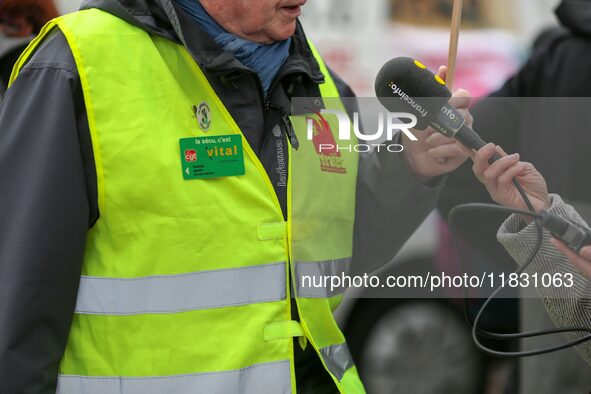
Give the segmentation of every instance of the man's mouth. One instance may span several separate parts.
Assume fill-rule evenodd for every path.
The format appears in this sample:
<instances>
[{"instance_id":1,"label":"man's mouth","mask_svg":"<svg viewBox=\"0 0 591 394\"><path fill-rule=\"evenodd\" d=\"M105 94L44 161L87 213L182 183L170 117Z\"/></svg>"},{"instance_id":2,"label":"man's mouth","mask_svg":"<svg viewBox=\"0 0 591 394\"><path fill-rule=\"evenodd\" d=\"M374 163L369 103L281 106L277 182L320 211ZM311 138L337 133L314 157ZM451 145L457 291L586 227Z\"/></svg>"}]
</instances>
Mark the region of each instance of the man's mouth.
<instances>
[{"instance_id":1,"label":"man's mouth","mask_svg":"<svg viewBox=\"0 0 591 394\"><path fill-rule=\"evenodd\" d=\"M301 13L301 6L290 6L288 7L283 7L281 8L290 14L290 15L294 15L299 16Z\"/></svg>"},{"instance_id":2,"label":"man's mouth","mask_svg":"<svg viewBox=\"0 0 591 394\"><path fill-rule=\"evenodd\" d=\"M284 10L292 16L297 17L301 15L301 7L307 2L305 1L298 1L297 3L290 5L285 6L280 9Z\"/></svg>"}]
</instances>

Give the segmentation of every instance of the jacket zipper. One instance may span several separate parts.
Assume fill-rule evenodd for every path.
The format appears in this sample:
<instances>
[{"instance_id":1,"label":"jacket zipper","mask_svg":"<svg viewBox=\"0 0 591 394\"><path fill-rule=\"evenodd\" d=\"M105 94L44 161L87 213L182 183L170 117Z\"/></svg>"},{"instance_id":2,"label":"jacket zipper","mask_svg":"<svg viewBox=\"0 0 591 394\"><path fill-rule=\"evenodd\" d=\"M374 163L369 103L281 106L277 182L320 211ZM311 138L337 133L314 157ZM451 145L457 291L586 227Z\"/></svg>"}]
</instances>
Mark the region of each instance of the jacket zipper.
<instances>
[{"instance_id":1,"label":"jacket zipper","mask_svg":"<svg viewBox=\"0 0 591 394\"><path fill-rule=\"evenodd\" d=\"M293 148L297 151L299 148L299 142L295 133L295 131L288 115L282 111L282 117L281 115L283 126L283 128L289 140L292 147Z\"/></svg>"},{"instance_id":2,"label":"jacket zipper","mask_svg":"<svg viewBox=\"0 0 591 394\"><path fill-rule=\"evenodd\" d=\"M271 85L269 89L269 93L265 95L260 82L258 82L259 93L263 98L263 102L265 114L272 109L276 109L280 112L281 116L281 123L280 127L285 134L291 145L296 151L299 149L299 142L296 135L288 113L285 112L282 107L276 106L272 106L270 98L270 92L272 92L279 80L290 74L284 74L286 75L277 76Z\"/></svg>"}]
</instances>

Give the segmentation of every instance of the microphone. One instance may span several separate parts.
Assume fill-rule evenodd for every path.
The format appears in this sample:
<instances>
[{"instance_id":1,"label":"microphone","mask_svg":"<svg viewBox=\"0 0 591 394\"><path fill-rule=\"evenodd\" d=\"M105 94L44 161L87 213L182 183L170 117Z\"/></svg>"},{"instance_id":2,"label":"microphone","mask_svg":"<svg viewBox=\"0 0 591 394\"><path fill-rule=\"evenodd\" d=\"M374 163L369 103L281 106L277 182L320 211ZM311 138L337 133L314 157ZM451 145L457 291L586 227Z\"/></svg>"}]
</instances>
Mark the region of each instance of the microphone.
<instances>
[{"instance_id":1,"label":"microphone","mask_svg":"<svg viewBox=\"0 0 591 394\"><path fill-rule=\"evenodd\" d=\"M407 57L399 57L391 60L384 65L378 74L375 84L376 95L383 106L391 112L404 112L414 114L417 118L417 129L423 130L430 126L442 134L450 138L454 138L470 149L478 150L487 145L476 132L466 125L466 121L458 110L448 103L452 95L445 82L438 76L434 74L418 61ZM490 163L500 159L500 155L495 154Z\"/></svg>"}]
</instances>

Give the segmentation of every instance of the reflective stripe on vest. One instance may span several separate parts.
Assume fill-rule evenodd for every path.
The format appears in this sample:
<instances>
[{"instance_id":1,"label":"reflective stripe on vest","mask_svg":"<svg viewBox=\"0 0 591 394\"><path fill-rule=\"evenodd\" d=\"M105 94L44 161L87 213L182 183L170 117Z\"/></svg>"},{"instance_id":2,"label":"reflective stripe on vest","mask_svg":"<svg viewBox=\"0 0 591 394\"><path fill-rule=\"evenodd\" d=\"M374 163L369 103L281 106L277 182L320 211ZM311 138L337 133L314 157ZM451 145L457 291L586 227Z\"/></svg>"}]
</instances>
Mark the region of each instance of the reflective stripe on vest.
<instances>
[{"instance_id":1,"label":"reflective stripe on vest","mask_svg":"<svg viewBox=\"0 0 591 394\"><path fill-rule=\"evenodd\" d=\"M154 276L142 278L104 278L83 276L81 279L76 308L76 313L89 314L124 315L172 313L203 309L243 305L264 302L278 301L286 297L286 263L276 263L267 265L165 276Z\"/></svg>"},{"instance_id":2,"label":"reflective stripe on vest","mask_svg":"<svg viewBox=\"0 0 591 394\"><path fill-rule=\"evenodd\" d=\"M342 344L329 346L320 349L320 353L329 371L340 380L342 379L346 371L353 367L354 363L346 342Z\"/></svg>"},{"instance_id":3,"label":"reflective stripe on vest","mask_svg":"<svg viewBox=\"0 0 591 394\"><path fill-rule=\"evenodd\" d=\"M254 365L239 370L209 373L188 374L175 376L151 377L93 377L69 375L59 375L57 394L161 394L165 393L178 394L213 393L270 394L284 394L291 393L289 360L279 362Z\"/></svg>"}]
</instances>

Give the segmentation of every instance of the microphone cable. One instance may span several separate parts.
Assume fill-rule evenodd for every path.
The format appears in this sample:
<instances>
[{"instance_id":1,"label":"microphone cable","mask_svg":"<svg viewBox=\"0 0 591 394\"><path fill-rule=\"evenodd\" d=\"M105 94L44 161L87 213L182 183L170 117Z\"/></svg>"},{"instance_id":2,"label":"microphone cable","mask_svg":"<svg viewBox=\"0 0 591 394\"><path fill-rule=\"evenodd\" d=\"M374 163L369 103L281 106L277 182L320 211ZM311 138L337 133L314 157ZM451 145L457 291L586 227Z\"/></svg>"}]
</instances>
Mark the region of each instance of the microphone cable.
<instances>
[{"instance_id":1,"label":"microphone cable","mask_svg":"<svg viewBox=\"0 0 591 394\"><path fill-rule=\"evenodd\" d=\"M470 326L473 340L475 344L482 352L495 357L527 357L549 353L576 346L591 340L591 327L576 327L504 334L488 331L479 327L480 321L486 308L509 283L511 279L511 274L504 281L502 285L493 291L478 311L475 318L471 318L466 286L463 287L463 301L465 318ZM449 224L453 242L458 254L461 266L463 272L467 272L466 267L466 260L460 244L456 223L456 219L459 214L472 211L491 211L528 216L534 218L537 231L537 239L534 247L523 265L513 273L519 276L530 266L538 254L543 242L543 229L540 223L542 216L536 213L532 203L517 179L512 179L514 184L526 205L529 211L518 210L504 207L498 205L479 203L463 204L451 209L449 216ZM523 339L551 335L561 334L562 333L587 333L588 335L561 345L527 351L507 352L492 349L480 342L479 336L499 341L506 341L516 339Z\"/></svg>"}]
</instances>

